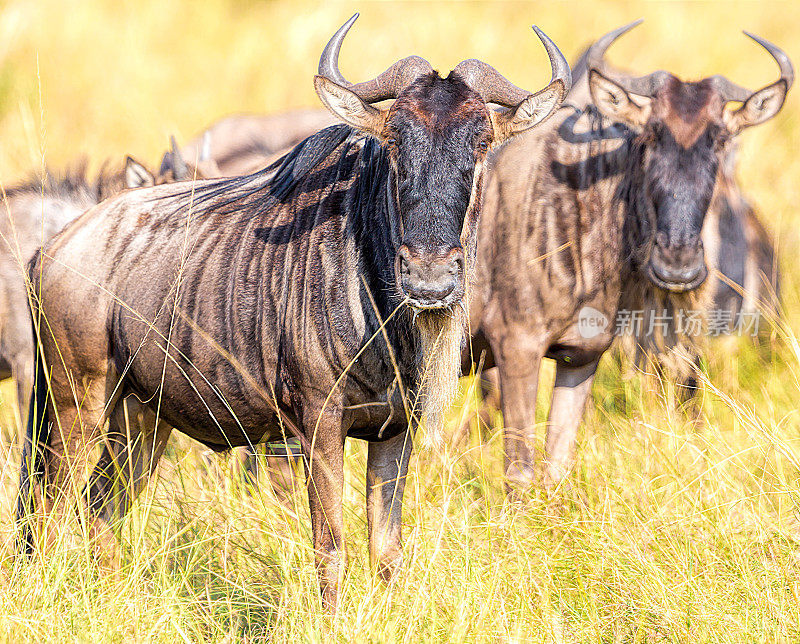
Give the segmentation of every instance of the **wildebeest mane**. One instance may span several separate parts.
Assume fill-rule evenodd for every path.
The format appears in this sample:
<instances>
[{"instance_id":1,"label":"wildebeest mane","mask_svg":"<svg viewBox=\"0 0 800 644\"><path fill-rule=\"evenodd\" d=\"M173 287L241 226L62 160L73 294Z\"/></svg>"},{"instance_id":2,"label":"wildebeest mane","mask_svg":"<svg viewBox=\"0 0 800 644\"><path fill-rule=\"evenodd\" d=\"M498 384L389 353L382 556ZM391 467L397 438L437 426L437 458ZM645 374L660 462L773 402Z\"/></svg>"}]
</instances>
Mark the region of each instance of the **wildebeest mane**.
<instances>
[{"instance_id":1,"label":"wildebeest mane","mask_svg":"<svg viewBox=\"0 0 800 644\"><path fill-rule=\"evenodd\" d=\"M251 174L214 180L200 187L191 186L179 194L178 211L190 205L193 215L202 215L214 212L229 213L248 208L253 216L257 216L287 198L299 185L304 180L344 142L357 132L350 126L339 124L324 129L304 139L285 155L267 167Z\"/></svg>"},{"instance_id":2,"label":"wildebeest mane","mask_svg":"<svg viewBox=\"0 0 800 644\"><path fill-rule=\"evenodd\" d=\"M99 202L124 188L122 171L110 171L108 162L104 163L94 180L88 178L88 159L84 157L62 171L55 171L46 166L43 174L33 173L22 181L4 190L8 198L25 195L42 195L53 198L69 200L77 200L89 197Z\"/></svg>"}]
</instances>

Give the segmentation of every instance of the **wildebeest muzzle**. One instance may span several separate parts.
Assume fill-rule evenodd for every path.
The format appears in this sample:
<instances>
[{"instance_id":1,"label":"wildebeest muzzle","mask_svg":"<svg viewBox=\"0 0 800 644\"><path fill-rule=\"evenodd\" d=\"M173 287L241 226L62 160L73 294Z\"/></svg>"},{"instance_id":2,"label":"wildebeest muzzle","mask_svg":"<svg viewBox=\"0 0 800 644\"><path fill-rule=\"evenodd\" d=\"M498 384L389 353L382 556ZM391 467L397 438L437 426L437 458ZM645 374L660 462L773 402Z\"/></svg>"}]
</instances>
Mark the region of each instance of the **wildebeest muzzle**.
<instances>
[{"instance_id":1,"label":"wildebeest muzzle","mask_svg":"<svg viewBox=\"0 0 800 644\"><path fill-rule=\"evenodd\" d=\"M705 280L708 274L702 241L698 238L684 243L663 245L656 242L653 247L648 266L649 277L657 286L673 292L681 292L691 290L700 286Z\"/></svg>"},{"instance_id":2,"label":"wildebeest muzzle","mask_svg":"<svg viewBox=\"0 0 800 644\"><path fill-rule=\"evenodd\" d=\"M460 302L464 294L464 254L462 248L453 248L443 252L424 252L404 244L398 251L396 261L396 274L398 286L411 305L416 308L425 309L447 308Z\"/></svg>"}]
</instances>

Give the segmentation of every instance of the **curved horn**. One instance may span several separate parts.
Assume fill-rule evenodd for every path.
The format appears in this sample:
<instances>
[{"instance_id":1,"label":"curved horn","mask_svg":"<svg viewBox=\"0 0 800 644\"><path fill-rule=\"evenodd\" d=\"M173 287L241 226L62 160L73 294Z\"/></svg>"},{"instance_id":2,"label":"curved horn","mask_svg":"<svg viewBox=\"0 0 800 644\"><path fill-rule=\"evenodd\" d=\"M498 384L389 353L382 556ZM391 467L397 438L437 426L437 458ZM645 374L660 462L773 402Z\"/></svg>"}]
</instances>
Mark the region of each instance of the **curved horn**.
<instances>
[{"instance_id":1,"label":"curved horn","mask_svg":"<svg viewBox=\"0 0 800 644\"><path fill-rule=\"evenodd\" d=\"M203 135L202 140L201 150L199 156L199 161L203 162L209 160L211 155L210 153L211 147L211 132L207 130Z\"/></svg>"},{"instance_id":2,"label":"curved horn","mask_svg":"<svg viewBox=\"0 0 800 644\"><path fill-rule=\"evenodd\" d=\"M342 43L347 33L360 14L356 13L334 34L324 49L319 61L318 74L348 89L365 101L371 103L396 98L400 91L421 75L434 70L428 61L418 56L411 56L396 62L385 71L373 79L354 84L346 80L340 72L338 64L338 58Z\"/></svg>"},{"instance_id":3,"label":"curved horn","mask_svg":"<svg viewBox=\"0 0 800 644\"><path fill-rule=\"evenodd\" d=\"M398 61L374 79L351 85L348 89L367 102L371 103L394 98L406 87L419 77L433 71L431 64L421 56L410 56Z\"/></svg>"},{"instance_id":4,"label":"curved horn","mask_svg":"<svg viewBox=\"0 0 800 644\"><path fill-rule=\"evenodd\" d=\"M347 33L359 16L359 13L355 13L352 17L339 28L331 38L324 49L321 55L318 67L318 74L342 86L347 87L351 85L341 74L338 67L338 58L342 43Z\"/></svg>"},{"instance_id":5,"label":"curved horn","mask_svg":"<svg viewBox=\"0 0 800 644\"><path fill-rule=\"evenodd\" d=\"M763 47L771 54L778 64L781 74L779 80L783 80L787 86L787 91L792 86L794 78L794 72L792 64L786 53L781 49L772 43L750 32L744 31L743 33ZM733 82L721 75L716 75L712 77L712 81L724 99L728 101L745 102L751 96L753 92Z\"/></svg>"},{"instance_id":6,"label":"curved horn","mask_svg":"<svg viewBox=\"0 0 800 644\"><path fill-rule=\"evenodd\" d=\"M532 93L514 85L493 67L478 59L469 59L459 63L454 70L470 87L478 93L485 102L498 104L507 107L515 107ZM550 60L552 73L550 83L560 80L565 85L565 93L570 89L572 81L570 68L564 56L550 38L536 26L531 27L543 44Z\"/></svg>"},{"instance_id":7,"label":"curved horn","mask_svg":"<svg viewBox=\"0 0 800 644\"><path fill-rule=\"evenodd\" d=\"M612 43L621 36L640 24L644 19L640 19L609 32L592 44L586 54L587 68L598 72L615 82L629 93L651 97L656 93L669 75L667 71L658 71L639 77L634 77L616 72L608 68L604 61L605 53Z\"/></svg>"},{"instance_id":8,"label":"curved horn","mask_svg":"<svg viewBox=\"0 0 800 644\"><path fill-rule=\"evenodd\" d=\"M181 153L175 137L171 135L170 139L171 145L171 164L174 175L176 179L181 180L187 178L189 175L188 167Z\"/></svg>"}]
</instances>

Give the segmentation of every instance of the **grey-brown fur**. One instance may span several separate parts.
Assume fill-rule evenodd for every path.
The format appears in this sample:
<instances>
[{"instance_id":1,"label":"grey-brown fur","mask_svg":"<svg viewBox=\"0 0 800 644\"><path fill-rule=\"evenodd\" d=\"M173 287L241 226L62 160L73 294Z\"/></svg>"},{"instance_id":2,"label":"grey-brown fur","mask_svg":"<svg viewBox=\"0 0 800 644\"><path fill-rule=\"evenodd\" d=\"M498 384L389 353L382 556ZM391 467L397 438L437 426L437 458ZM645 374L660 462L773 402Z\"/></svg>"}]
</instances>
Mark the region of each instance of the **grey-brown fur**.
<instances>
[{"instance_id":1,"label":"grey-brown fur","mask_svg":"<svg viewBox=\"0 0 800 644\"><path fill-rule=\"evenodd\" d=\"M110 169L105 165L92 180L87 175L87 162L83 161L61 174L50 170L45 171L44 177L35 176L6 190L0 213L0 379L13 377L16 382L20 423L24 424L28 409L28 402L33 382L33 345L26 284L26 266L37 250L69 223L91 207L127 188L137 188L203 176L215 170L206 161L196 168L175 157L175 151L165 153L158 176L154 174L129 156L123 168Z\"/></svg>"},{"instance_id":2,"label":"grey-brown fur","mask_svg":"<svg viewBox=\"0 0 800 644\"><path fill-rule=\"evenodd\" d=\"M60 455L75 453L101 429L108 400L110 433L122 459L145 460L132 484L134 494L149 476L173 426L216 450L297 436L303 438L304 451L311 464L311 499L314 542L326 555L320 563L325 600L334 605L341 553L340 531L333 532L333 543L324 547L329 523L341 521L340 489L328 479L342 474L342 442L347 434L380 440L370 445L370 476L383 480L379 467L391 468L396 453L405 469L411 446L401 392L413 400L418 339L409 323L411 311L400 310L387 325L388 347L370 303L370 290L384 319L393 311L381 305L380 285L362 282L362 233L336 204L354 185L344 170L360 166L364 145L374 154L376 144L345 133L324 165L303 176L289 199L271 188L274 172L261 173L241 179L203 182L194 187L198 212L188 225L193 196L180 184L130 192L89 211L50 245L30 274L42 273L40 310L56 337L42 333L43 350L54 370L51 381L55 399L50 417L60 419L48 439L45 475L50 490L64 475ZM114 457L108 452L96 467L98 474L90 484L90 506L105 523L125 511L130 501L113 496L106 482ZM138 428L146 451L129 456L121 404L140 409L139 399L151 402L142 412L159 414L160 422L154 427L154 419ZM65 354L70 372L89 385L81 389L80 436L71 438L67 429L79 422L66 373L55 356ZM392 538L377 556L388 571L400 555ZM397 513L390 497L374 516ZM390 351L396 356L402 385L396 384ZM174 349L166 359L163 347L168 337ZM389 488L399 484L396 472Z\"/></svg>"},{"instance_id":3,"label":"grey-brown fur","mask_svg":"<svg viewBox=\"0 0 800 644\"><path fill-rule=\"evenodd\" d=\"M698 221L725 186L718 168L737 132L776 113L791 82L791 66L781 59L782 80L764 89L729 119L722 111L724 101L713 80L685 84L667 73L659 73L652 96L634 102L621 87L599 74L595 78L599 95L606 91L604 109L624 116L624 120L603 116L586 86L586 72L577 71L575 88L559 113L542 128L514 140L495 155L486 188L470 320L473 342L464 367L483 356L485 369L498 365L505 430L506 476L510 484L528 487L536 478L536 432L535 413L540 363L545 356L556 360L556 377L546 435L543 474L546 484L558 484L572 467L576 433L590 393L597 362L614 338L616 314L620 310L668 311L708 309L714 292L703 280L701 229ZM679 166L665 168L653 177L654 137L661 136L678 155L688 156L699 145L698 159L708 159L685 174L686 182L705 181L704 193L678 189L665 195L680 205L683 198L692 200L693 228L672 223L669 237L661 238L662 214L656 217L650 181L667 179ZM665 337L647 335L645 326L635 342L647 350L673 351L692 342L672 327ZM656 248L673 262L678 277L683 270L688 277L667 289L653 275ZM588 314L607 323L588 333L579 323ZM717 147L703 143L703 137L719 136ZM755 105L763 107L766 114L754 118ZM685 271L677 263L689 256Z\"/></svg>"},{"instance_id":4,"label":"grey-brown fur","mask_svg":"<svg viewBox=\"0 0 800 644\"><path fill-rule=\"evenodd\" d=\"M60 175L47 169L43 177L33 177L27 181L7 189L0 216L0 379L13 377L16 382L20 421L24 423L27 414L28 400L33 382L33 343L27 302L26 279L26 266L38 248L50 239L69 222L110 194L116 193L124 187L122 173L102 171L94 180L87 178L86 164L82 163Z\"/></svg>"}]
</instances>

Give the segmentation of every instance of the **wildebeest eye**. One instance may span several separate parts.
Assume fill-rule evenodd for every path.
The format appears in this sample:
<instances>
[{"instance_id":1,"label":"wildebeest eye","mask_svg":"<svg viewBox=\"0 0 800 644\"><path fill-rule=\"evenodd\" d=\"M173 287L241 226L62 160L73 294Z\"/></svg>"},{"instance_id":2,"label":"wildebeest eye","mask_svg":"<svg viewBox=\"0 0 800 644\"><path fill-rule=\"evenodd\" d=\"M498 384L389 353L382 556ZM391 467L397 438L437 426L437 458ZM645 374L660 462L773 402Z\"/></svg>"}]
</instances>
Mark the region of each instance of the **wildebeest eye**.
<instances>
[{"instance_id":1,"label":"wildebeest eye","mask_svg":"<svg viewBox=\"0 0 800 644\"><path fill-rule=\"evenodd\" d=\"M397 145L397 138L395 137L388 137L386 141L387 146L392 147L396 147Z\"/></svg>"},{"instance_id":2,"label":"wildebeest eye","mask_svg":"<svg viewBox=\"0 0 800 644\"><path fill-rule=\"evenodd\" d=\"M478 143L478 148L481 152L485 152L488 150L489 144L487 141L483 140Z\"/></svg>"}]
</instances>

